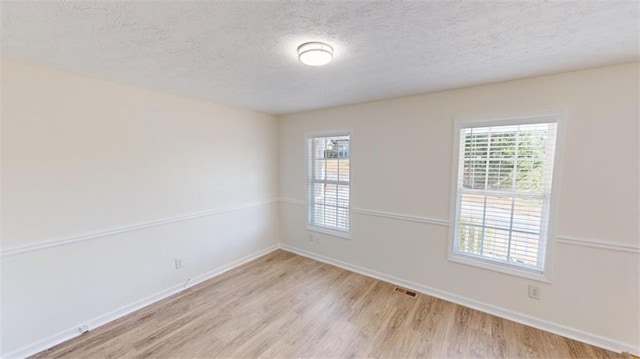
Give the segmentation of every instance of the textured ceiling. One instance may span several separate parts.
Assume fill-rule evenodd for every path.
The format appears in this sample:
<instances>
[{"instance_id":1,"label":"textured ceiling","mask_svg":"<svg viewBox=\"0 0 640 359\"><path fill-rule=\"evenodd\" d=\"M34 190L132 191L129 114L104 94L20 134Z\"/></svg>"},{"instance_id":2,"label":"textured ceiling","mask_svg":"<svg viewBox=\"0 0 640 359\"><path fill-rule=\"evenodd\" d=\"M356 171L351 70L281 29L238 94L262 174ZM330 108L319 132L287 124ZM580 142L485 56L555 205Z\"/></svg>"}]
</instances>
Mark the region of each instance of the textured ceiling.
<instances>
[{"instance_id":1,"label":"textured ceiling","mask_svg":"<svg viewBox=\"0 0 640 359\"><path fill-rule=\"evenodd\" d=\"M261 1L187 2L21 2L2 2L2 54L9 58L44 64L67 71L157 90L278 114L360 102L638 60L639 56L640 3L636 1L524 2L373 2L357 1L307 2ZM299 44L313 40L326 41L335 47L335 61L322 68L308 67L297 62L295 50Z\"/></svg>"}]
</instances>

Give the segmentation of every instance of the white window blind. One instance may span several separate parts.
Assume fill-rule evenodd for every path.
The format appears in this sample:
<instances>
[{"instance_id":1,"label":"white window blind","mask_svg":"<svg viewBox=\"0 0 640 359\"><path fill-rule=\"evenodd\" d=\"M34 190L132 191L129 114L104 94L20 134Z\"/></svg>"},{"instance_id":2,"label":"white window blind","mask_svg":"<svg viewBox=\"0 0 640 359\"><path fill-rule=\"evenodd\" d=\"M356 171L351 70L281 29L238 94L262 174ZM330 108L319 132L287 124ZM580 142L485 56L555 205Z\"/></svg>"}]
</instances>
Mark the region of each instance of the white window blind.
<instances>
[{"instance_id":1,"label":"white window blind","mask_svg":"<svg viewBox=\"0 0 640 359\"><path fill-rule=\"evenodd\" d=\"M459 130L459 148L454 247L454 255L471 257L543 273L547 237L557 122L533 123L520 123L481 127L478 122L465 123Z\"/></svg>"},{"instance_id":2,"label":"white window blind","mask_svg":"<svg viewBox=\"0 0 640 359\"><path fill-rule=\"evenodd\" d=\"M308 138L308 221L309 225L334 230L349 232L350 220L350 135L346 134Z\"/></svg>"}]
</instances>

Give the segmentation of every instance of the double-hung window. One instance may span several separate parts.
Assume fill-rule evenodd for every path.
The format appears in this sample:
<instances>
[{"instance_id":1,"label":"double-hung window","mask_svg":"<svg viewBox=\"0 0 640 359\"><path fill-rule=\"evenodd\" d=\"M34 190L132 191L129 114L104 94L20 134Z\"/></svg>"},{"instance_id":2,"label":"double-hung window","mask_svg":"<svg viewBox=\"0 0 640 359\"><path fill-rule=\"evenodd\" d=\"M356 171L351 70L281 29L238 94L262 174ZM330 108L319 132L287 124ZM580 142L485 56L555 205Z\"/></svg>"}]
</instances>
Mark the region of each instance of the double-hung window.
<instances>
[{"instance_id":1,"label":"double-hung window","mask_svg":"<svg viewBox=\"0 0 640 359\"><path fill-rule=\"evenodd\" d=\"M544 277L549 229L552 188L558 126L557 116L493 121L458 121L456 128L458 141L457 176L455 198L455 218L452 245L452 259L500 270L515 272L536 277Z\"/></svg>"},{"instance_id":2,"label":"double-hung window","mask_svg":"<svg viewBox=\"0 0 640 359\"><path fill-rule=\"evenodd\" d=\"M335 231L345 234L349 232L350 226L350 133L339 133L337 134L307 137L308 173L308 226L331 231Z\"/></svg>"}]
</instances>

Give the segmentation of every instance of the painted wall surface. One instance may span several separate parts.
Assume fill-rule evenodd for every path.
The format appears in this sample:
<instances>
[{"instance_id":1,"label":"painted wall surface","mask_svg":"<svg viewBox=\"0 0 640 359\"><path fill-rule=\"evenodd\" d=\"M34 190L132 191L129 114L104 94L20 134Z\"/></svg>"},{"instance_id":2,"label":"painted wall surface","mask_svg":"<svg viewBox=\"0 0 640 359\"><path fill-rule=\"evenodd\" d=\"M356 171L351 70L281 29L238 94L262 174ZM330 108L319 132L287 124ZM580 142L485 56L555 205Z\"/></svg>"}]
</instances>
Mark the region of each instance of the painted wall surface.
<instances>
[{"instance_id":1,"label":"painted wall surface","mask_svg":"<svg viewBox=\"0 0 640 359\"><path fill-rule=\"evenodd\" d=\"M597 69L474 87L424 95L287 115L279 118L280 188L282 199L280 217L280 239L283 244L430 288L549 323L607 343L622 350L640 351L639 164L639 65L635 63ZM527 290L530 280L449 261L447 255L452 187L454 118L487 118L537 114L558 111L566 112L568 118L558 208L551 283L540 283L542 299L528 299ZM352 240L314 233L320 239L310 241L306 228L305 188L305 132L352 129ZM374 216L372 211L419 217L434 223L424 223Z\"/></svg>"},{"instance_id":2,"label":"painted wall surface","mask_svg":"<svg viewBox=\"0 0 640 359\"><path fill-rule=\"evenodd\" d=\"M41 67L6 60L2 65L2 254L22 249L28 250L1 258L2 300L1 311L2 353L6 354L63 332L171 287L184 284L189 279L277 245L278 186L277 159L277 119L273 116L81 77ZM42 243L83 237L78 242L39 250ZM174 258L183 258L185 269L175 270Z\"/></svg>"}]
</instances>

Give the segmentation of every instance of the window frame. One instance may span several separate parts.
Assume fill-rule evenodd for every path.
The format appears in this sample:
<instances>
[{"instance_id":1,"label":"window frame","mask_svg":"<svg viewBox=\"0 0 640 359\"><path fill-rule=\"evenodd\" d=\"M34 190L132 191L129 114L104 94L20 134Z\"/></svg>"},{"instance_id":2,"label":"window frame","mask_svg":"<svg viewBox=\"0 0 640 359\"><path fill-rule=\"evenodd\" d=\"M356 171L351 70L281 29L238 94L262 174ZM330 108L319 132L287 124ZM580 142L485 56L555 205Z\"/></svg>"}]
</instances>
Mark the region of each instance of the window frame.
<instances>
[{"instance_id":1,"label":"window frame","mask_svg":"<svg viewBox=\"0 0 640 359\"><path fill-rule=\"evenodd\" d=\"M352 239L352 173L352 169L353 139L352 130L339 130L335 131L321 131L305 132L304 140L305 168L305 189L306 229L310 231L326 234L336 237L347 239ZM348 217L349 227L347 231L340 230L340 229L321 226L316 225L311 223L311 206L315 205L311 198L310 183L311 179L309 173L312 159L309 153L309 140L314 138L333 137L339 136L349 136L349 194L348 201L349 205L348 212Z\"/></svg>"},{"instance_id":2,"label":"window frame","mask_svg":"<svg viewBox=\"0 0 640 359\"><path fill-rule=\"evenodd\" d=\"M447 256L449 261L488 270L551 284L552 272L552 262L555 249L555 244L558 202L558 195L560 191L565 136L567 117L566 112L559 111L532 115L518 115L503 117L479 118L455 118L453 129L453 148L451 184L449 239ZM553 173L551 179L551 189L548 203L546 237L544 252L541 257L544 261L541 270L534 270L510 264L456 252L455 247L457 228L458 177L460 164L460 130L465 128L499 126L519 125L556 122L555 150L553 156Z\"/></svg>"}]
</instances>

